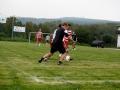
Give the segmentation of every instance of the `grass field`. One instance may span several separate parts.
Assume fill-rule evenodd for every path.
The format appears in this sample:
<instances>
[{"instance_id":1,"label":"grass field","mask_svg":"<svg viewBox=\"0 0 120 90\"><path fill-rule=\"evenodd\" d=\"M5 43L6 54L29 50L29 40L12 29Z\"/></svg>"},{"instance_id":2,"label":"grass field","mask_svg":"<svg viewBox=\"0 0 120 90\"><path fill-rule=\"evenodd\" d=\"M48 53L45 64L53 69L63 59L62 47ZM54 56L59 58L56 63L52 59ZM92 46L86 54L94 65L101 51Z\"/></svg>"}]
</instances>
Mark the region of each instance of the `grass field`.
<instances>
[{"instance_id":1,"label":"grass field","mask_svg":"<svg viewBox=\"0 0 120 90\"><path fill-rule=\"evenodd\" d=\"M43 44L39 47L32 43L31 44L20 42L6 42L0 41L0 90L120 90L120 50L115 49L111 48L96 48L81 46L77 46L76 50L70 53L74 60L70 62L64 62L64 64L59 66L56 64L58 59L58 53L57 53L51 58L50 58L48 62L38 63L38 59L44 54L49 51L49 45L47 45Z\"/></svg>"}]
</instances>

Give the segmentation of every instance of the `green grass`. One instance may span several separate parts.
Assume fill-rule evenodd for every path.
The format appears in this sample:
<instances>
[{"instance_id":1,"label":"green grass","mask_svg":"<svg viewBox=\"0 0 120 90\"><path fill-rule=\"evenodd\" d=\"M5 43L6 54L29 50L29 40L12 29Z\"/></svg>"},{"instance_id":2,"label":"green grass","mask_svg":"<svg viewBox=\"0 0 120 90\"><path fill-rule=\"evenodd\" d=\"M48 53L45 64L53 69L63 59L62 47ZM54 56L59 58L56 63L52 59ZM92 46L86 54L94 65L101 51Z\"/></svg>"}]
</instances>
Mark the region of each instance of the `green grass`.
<instances>
[{"instance_id":1,"label":"green grass","mask_svg":"<svg viewBox=\"0 0 120 90\"><path fill-rule=\"evenodd\" d=\"M72 56L74 60L70 62L68 62L64 61L63 65L58 66L56 63L57 63L58 57L58 53L57 53L52 57L51 57L47 63L44 62L40 64L38 63L38 59L43 55L49 51L49 45L42 44L40 47L37 46L33 43L29 44L24 42L6 42L0 41L0 90L120 90L120 50L116 50L111 48L96 48L81 46L77 46L76 50L72 52L73 51L70 51L70 55Z\"/></svg>"}]
</instances>

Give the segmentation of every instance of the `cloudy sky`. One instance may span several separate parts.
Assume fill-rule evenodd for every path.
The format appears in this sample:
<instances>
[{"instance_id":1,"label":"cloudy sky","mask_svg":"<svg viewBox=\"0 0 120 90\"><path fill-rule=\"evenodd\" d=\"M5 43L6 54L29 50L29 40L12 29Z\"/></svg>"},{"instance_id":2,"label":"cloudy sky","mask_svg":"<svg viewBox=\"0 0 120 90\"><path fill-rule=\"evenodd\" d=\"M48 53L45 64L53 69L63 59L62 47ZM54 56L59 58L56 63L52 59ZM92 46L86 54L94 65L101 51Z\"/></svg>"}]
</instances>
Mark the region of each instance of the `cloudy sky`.
<instances>
[{"instance_id":1,"label":"cloudy sky","mask_svg":"<svg viewBox=\"0 0 120 90\"><path fill-rule=\"evenodd\" d=\"M7 16L16 16L27 17L44 18L52 18L69 17L82 17L86 18L101 19L109 20L120 21L120 0L0 0L0 15Z\"/></svg>"}]
</instances>

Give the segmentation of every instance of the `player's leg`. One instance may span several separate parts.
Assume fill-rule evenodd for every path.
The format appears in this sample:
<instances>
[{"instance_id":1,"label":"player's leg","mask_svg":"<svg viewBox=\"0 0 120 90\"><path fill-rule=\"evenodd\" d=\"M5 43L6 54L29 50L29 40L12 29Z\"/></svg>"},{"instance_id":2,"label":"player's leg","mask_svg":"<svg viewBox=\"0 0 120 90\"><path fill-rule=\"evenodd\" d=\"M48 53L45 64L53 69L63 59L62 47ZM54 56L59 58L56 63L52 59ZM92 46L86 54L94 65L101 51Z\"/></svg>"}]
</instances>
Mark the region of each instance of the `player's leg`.
<instances>
[{"instance_id":1,"label":"player's leg","mask_svg":"<svg viewBox=\"0 0 120 90\"><path fill-rule=\"evenodd\" d=\"M70 59L66 61L73 60L70 56L69 53L69 41L63 41L63 44L66 51L66 56L64 58L65 61L67 56L71 58ZM59 56L60 58L62 54L60 52Z\"/></svg>"},{"instance_id":2,"label":"player's leg","mask_svg":"<svg viewBox=\"0 0 120 90\"><path fill-rule=\"evenodd\" d=\"M53 55L53 53L57 51L57 49L55 45L52 45L50 52L44 55L39 61L40 64L43 60L45 60L49 58Z\"/></svg>"},{"instance_id":3,"label":"player's leg","mask_svg":"<svg viewBox=\"0 0 120 90\"><path fill-rule=\"evenodd\" d=\"M58 65L62 64L63 61L67 54L65 48L63 44L61 46L60 44L58 50L61 54L60 58L58 62Z\"/></svg>"},{"instance_id":4,"label":"player's leg","mask_svg":"<svg viewBox=\"0 0 120 90\"><path fill-rule=\"evenodd\" d=\"M36 45L38 45L38 38L36 38Z\"/></svg>"},{"instance_id":5,"label":"player's leg","mask_svg":"<svg viewBox=\"0 0 120 90\"><path fill-rule=\"evenodd\" d=\"M39 64L40 63L44 60L44 61L51 57L51 56L54 54L50 52L46 54L39 60Z\"/></svg>"},{"instance_id":6,"label":"player's leg","mask_svg":"<svg viewBox=\"0 0 120 90\"><path fill-rule=\"evenodd\" d=\"M40 47L41 44L41 40L43 39L39 38L38 39L38 44Z\"/></svg>"},{"instance_id":7,"label":"player's leg","mask_svg":"<svg viewBox=\"0 0 120 90\"><path fill-rule=\"evenodd\" d=\"M72 49L75 50L76 46L75 48L76 42L74 41L72 45Z\"/></svg>"},{"instance_id":8,"label":"player's leg","mask_svg":"<svg viewBox=\"0 0 120 90\"><path fill-rule=\"evenodd\" d=\"M68 41L63 40L63 45L66 51L67 54L68 52L67 50L68 46ZM61 54L60 52L59 57L61 57L62 53ZM64 59L65 59L65 58L64 57Z\"/></svg>"},{"instance_id":9,"label":"player's leg","mask_svg":"<svg viewBox=\"0 0 120 90\"><path fill-rule=\"evenodd\" d=\"M58 65L61 65L63 61L67 54L68 53L63 53L65 54L62 54L58 62Z\"/></svg>"},{"instance_id":10,"label":"player's leg","mask_svg":"<svg viewBox=\"0 0 120 90\"><path fill-rule=\"evenodd\" d=\"M66 51L66 57L64 58L66 60L66 58L67 56L71 58L69 60L74 60L70 57L70 55L69 55L69 41L68 41L64 43L65 44L64 46ZM67 60L68 61L68 60Z\"/></svg>"}]
</instances>

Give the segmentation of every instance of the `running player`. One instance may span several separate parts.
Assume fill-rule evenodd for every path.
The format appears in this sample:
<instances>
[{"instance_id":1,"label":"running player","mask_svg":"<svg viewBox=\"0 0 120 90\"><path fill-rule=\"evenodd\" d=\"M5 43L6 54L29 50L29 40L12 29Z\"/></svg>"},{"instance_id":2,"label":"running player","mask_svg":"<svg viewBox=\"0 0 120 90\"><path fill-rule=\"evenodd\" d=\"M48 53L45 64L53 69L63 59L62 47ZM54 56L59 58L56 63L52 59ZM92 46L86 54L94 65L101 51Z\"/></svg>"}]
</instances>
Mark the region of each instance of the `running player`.
<instances>
[{"instance_id":1,"label":"running player","mask_svg":"<svg viewBox=\"0 0 120 90\"><path fill-rule=\"evenodd\" d=\"M64 31L67 33L68 33L69 37L64 36L63 40L64 46L66 49L67 51L70 40L72 40L72 30L70 30L71 25L69 23L69 29Z\"/></svg>"},{"instance_id":2,"label":"running player","mask_svg":"<svg viewBox=\"0 0 120 90\"><path fill-rule=\"evenodd\" d=\"M50 47L52 47L53 37L53 33L51 33L50 36Z\"/></svg>"},{"instance_id":3,"label":"running player","mask_svg":"<svg viewBox=\"0 0 120 90\"><path fill-rule=\"evenodd\" d=\"M41 30L42 29L39 29L35 36L36 42L36 43L39 47L42 40L43 36Z\"/></svg>"},{"instance_id":4,"label":"running player","mask_svg":"<svg viewBox=\"0 0 120 90\"><path fill-rule=\"evenodd\" d=\"M64 36L63 41L64 46L66 50L67 55L65 56L70 56L68 51L69 47L69 45L70 39L73 43L72 36L72 30L70 30L71 28L70 27L71 25L69 23L69 30L65 30L66 34L67 32L69 36L68 37ZM72 60L72 58L69 59ZM61 56L60 54L59 56Z\"/></svg>"},{"instance_id":5,"label":"running player","mask_svg":"<svg viewBox=\"0 0 120 90\"><path fill-rule=\"evenodd\" d=\"M66 23L63 23L61 27L56 30L55 37L54 36L53 40L50 52L44 55L39 61L39 63L40 63L47 58L49 58L57 51L58 51L62 54L58 62L58 65L62 64L62 62L67 54L66 55L66 51L63 45L63 40L64 34L67 38L68 36L68 34L63 31L67 30L69 27L70 26Z\"/></svg>"},{"instance_id":6,"label":"running player","mask_svg":"<svg viewBox=\"0 0 120 90\"><path fill-rule=\"evenodd\" d=\"M72 37L73 40L72 49L75 50L76 46L75 46L77 41L77 37L75 33L76 32L73 32Z\"/></svg>"}]
</instances>

